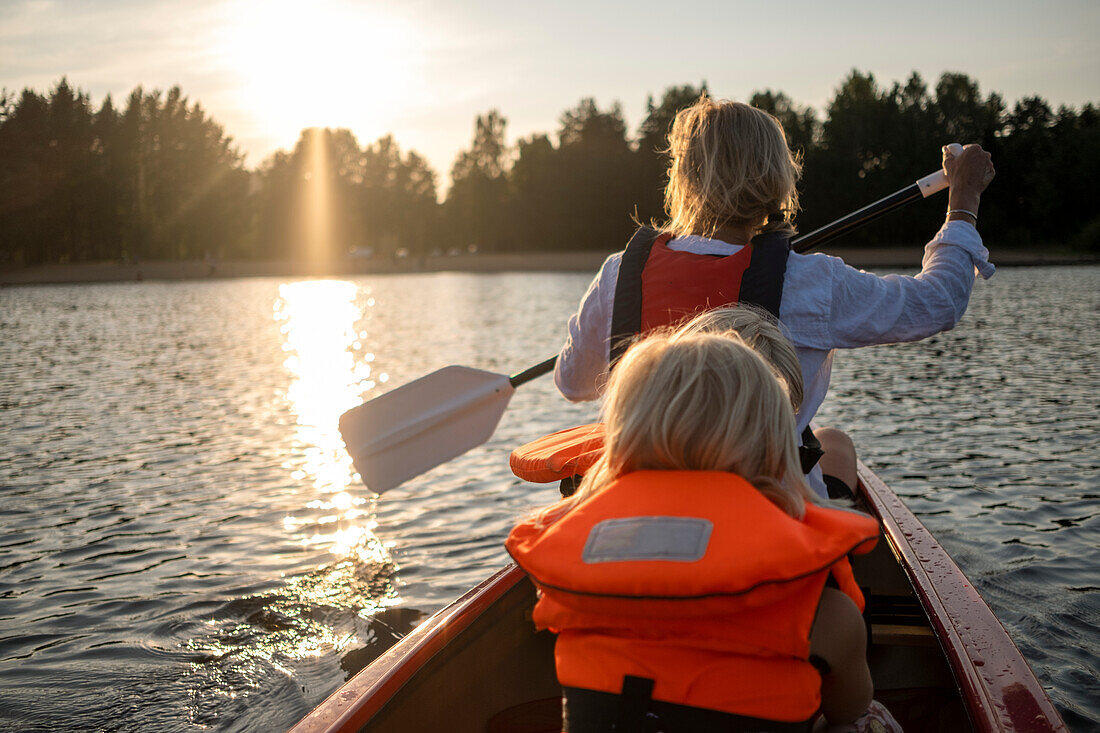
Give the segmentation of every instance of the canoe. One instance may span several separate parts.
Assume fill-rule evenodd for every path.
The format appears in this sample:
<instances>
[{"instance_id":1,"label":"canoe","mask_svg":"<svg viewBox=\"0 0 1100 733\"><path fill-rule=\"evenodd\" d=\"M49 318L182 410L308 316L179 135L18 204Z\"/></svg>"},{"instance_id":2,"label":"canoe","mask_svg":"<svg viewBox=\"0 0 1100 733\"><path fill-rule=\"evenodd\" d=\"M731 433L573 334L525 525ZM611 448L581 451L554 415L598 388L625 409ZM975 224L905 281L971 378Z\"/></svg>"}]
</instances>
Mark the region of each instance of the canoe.
<instances>
[{"instance_id":1,"label":"canoe","mask_svg":"<svg viewBox=\"0 0 1100 733\"><path fill-rule=\"evenodd\" d=\"M869 660L878 700L887 706L906 731L1044 732L1069 730L1021 654L983 599L936 540L883 481L861 463L859 493L865 509L880 520L884 537L873 552L853 559L854 572L867 597L867 617L871 630ZM535 631L530 619L536 592L524 573L510 564L434 615L347 682L295 726L291 733L320 733L441 731L491 733L547 733L560 731L560 690L554 672L552 633Z\"/></svg>"}]
</instances>

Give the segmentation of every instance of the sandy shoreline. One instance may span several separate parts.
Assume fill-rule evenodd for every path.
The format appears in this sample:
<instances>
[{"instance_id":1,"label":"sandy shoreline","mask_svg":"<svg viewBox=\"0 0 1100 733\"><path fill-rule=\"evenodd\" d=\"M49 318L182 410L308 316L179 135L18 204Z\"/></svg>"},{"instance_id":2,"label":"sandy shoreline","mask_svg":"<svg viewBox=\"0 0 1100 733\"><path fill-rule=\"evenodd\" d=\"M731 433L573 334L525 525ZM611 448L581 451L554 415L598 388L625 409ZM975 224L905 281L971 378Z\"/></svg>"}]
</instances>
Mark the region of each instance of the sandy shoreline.
<instances>
[{"instance_id":1,"label":"sandy shoreline","mask_svg":"<svg viewBox=\"0 0 1100 733\"><path fill-rule=\"evenodd\" d=\"M242 277L345 277L361 275L427 272L596 272L609 252L561 252L557 253L497 254L460 255L448 257L410 258L397 261L381 260L340 261L323 266L291 261L220 261L214 268L202 261L144 262L140 264L109 262L49 265L0 271L0 286L21 285L236 278ZM913 268L919 266L923 248L861 249L827 248L822 250L860 268ZM992 253L991 260L999 266L1094 264L1100 262L1100 257L1086 254L1005 251Z\"/></svg>"}]
</instances>

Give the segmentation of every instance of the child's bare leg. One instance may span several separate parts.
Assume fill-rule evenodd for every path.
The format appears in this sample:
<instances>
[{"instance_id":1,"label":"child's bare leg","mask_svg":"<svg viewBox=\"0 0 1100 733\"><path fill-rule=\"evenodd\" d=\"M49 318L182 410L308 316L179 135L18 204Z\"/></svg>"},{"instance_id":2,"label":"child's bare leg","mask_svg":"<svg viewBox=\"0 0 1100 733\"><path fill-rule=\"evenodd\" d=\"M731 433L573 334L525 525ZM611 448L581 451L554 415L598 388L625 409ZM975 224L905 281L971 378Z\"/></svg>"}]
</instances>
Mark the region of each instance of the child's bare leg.
<instances>
[{"instance_id":1,"label":"child's bare leg","mask_svg":"<svg viewBox=\"0 0 1100 733\"><path fill-rule=\"evenodd\" d=\"M857 484L856 455L854 444L850 437L841 430L830 427L815 429L814 434L820 442L824 453L819 462L822 472L826 476L831 476L842 481L853 493Z\"/></svg>"}]
</instances>

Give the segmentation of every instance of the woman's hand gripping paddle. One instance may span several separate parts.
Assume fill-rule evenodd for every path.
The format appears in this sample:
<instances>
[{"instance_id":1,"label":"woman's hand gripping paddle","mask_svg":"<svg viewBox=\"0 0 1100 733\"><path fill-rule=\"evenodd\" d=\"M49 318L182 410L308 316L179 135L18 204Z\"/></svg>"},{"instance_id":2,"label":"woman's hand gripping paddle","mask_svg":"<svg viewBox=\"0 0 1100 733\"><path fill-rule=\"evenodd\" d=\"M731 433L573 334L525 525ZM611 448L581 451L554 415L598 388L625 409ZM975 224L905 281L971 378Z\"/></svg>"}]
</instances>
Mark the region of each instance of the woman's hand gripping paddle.
<instances>
[{"instance_id":1,"label":"woman's hand gripping paddle","mask_svg":"<svg viewBox=\"0 0 1100 733\"><path fill-rule=\"evenodd\" d=\"M449 366L375 398L343 414L339 422L339 428L356 469L367 487L380 494L489 440L517 387L552 370L556 361L555 356L511 377L463 366ZM926 197L947 187L948 181L941 170L922 178L909 186L815 231L792 240L792 250L805 252L914 200ZM957 155L962 147L952 143Z\"/></svg>"}]
</instances>

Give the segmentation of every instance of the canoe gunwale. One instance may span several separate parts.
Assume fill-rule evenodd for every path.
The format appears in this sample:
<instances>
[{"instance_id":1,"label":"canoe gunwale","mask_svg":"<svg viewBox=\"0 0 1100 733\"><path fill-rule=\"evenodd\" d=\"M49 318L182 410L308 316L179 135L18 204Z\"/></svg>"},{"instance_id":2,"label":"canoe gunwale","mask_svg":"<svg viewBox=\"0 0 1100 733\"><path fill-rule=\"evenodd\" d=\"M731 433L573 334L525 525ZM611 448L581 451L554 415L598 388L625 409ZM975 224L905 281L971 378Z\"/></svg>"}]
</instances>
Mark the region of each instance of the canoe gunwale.
<instances>
[{"instance_id":1,"label":"canoe gunwale","mask_svg":"<svg viewBox=\"0 0 1100 733\"><path fill-rule=\"evenodd\" d=\"M974 730L980 733L1069 731L1012 639L969 580L939 543L893 491L863 463L859 461L858 468L862 495L880 522L885 538L906 574L945 654Z\"/></svg>"}]
</instances>

